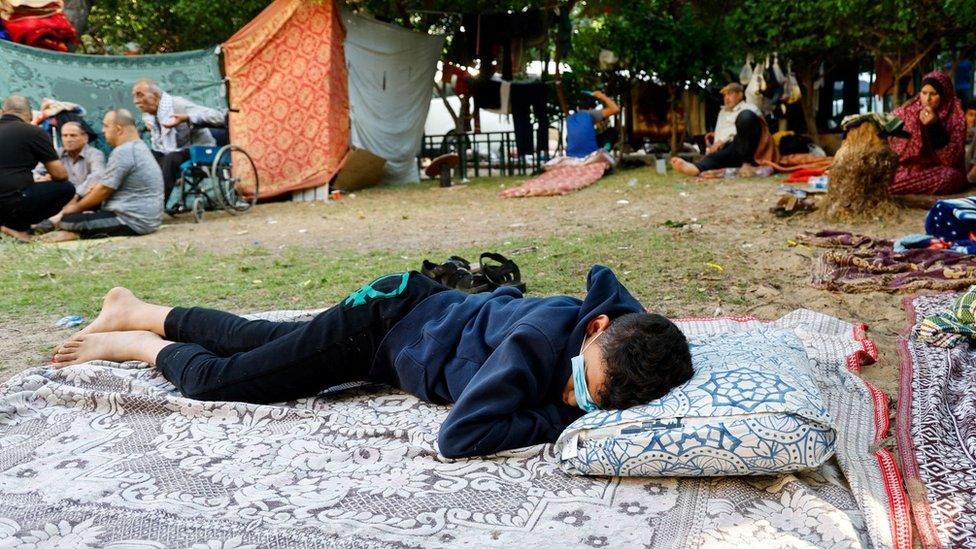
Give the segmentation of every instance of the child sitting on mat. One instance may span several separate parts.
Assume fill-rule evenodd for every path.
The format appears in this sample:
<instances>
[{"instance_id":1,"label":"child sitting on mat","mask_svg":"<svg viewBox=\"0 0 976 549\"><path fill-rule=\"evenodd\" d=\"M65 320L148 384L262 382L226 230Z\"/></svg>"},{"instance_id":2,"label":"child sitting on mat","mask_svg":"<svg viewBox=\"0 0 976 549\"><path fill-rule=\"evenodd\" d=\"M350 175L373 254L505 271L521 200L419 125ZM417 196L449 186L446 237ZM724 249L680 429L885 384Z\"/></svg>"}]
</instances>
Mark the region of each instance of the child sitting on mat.
<instances>
[{"instance_id":1,"label":"child sitting on mat","mask_svg":"<svg viewBox=\"0 0 976 549\"><path fill-rule=\"evenodd\" d=\"M432 403L455 403L439 432L438 443L441 454L449 458L484 455L514 448L555 441L559 434L585 411L627 408L657 399L693 376L687 339L672 322L660 315L646 313L608 267L596 266L589 271L585 300L569 297L523 298L519 290L505 286L492 292L473 295L450 289L416 272L386 275L358 290L338 304L306 322L276 322L246 319L228 313L200 308L174 308L142 302L128 290L118 287L107 293L101 313L92 324L72 336L58 349L54 362L59 367L99 359L118 361L140 360L153 365L189 399L272 403L313 396L329 387L353 381L384 382Z\"/></svg>"}]
</instances>

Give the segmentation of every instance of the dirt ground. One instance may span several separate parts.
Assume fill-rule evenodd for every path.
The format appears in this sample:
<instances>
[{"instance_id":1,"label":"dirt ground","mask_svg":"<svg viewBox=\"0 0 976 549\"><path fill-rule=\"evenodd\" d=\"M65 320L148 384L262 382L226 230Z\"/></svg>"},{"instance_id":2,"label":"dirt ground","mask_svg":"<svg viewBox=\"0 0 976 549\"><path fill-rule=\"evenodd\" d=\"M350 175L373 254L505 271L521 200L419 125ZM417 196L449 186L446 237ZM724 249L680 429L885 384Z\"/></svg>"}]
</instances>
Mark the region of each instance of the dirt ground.
<instances>
[{"instance_id":1,"label":"dirt ground","mask_svg":"<svg viewBox=\"0 0 976 549\"><path fill-rule=\"evenodd\" d=\"M197 225L187 218L167 220L164 229L153 235L101 244L122 249L138 246L160 249L192 242L193 248L227 252L258 243L270 250L294 246L316 251L439 248L497 243L509 239L532 239L534 235L570 236L605 230L642 228L658 231L665 220L697 220L702 226L697 232L701 246L714 246L737 251L725 258L730 291L741 295L744 304L677 304L678 313L685 316L709 316L719 307L724 315L753 315L763 319L775 319L797 308L807 308L854 322L867 322L870 336L880 347L879 362L863 369L863 376L896 398L899 361L895 342L906 321L899 294L836 294L812 288L809 284L811 257L819 251L787 244L800 231L831 227L889 238L920 231L925 211L907 209L897 218L856 226L824 223L815 213L779 220L767 211L775 203L778 180L762 179L701 182L672 175L663 181L648 168L622 172L580 192L561 197L504 199L494 196L501 186L516 183L510 179L448 189L424 186L373 189L356 193L335 203L274 203L260 206L242 216L208 213L203 223ZM71 332L53 327L49 318L0 322L0 353L27 368ZM638 296L653 309L655 296ZM8 368L0 377L0 382L16 372Z\"/></svg>"}]
</instances>

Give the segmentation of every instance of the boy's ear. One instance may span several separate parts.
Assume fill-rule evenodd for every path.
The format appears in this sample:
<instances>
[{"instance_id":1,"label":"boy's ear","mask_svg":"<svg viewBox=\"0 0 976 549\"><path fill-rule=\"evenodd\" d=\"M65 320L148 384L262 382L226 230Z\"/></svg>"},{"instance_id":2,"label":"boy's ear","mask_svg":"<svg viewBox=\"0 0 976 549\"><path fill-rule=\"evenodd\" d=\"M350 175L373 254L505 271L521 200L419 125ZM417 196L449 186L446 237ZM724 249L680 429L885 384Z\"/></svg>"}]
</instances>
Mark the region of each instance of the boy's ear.
<instances>
[{"instance_id":1,"label":"boy's ear","mask_svg":"<svg viewBox=\"0 0 976 549\"><path fill-rule=\"evenodd\" d=\"M604 314L601 314L590 320L587 324L586 330L587 334L594 334L606 330L610 324L610 320L608 316Z\"/></svg>"}]
</instances>

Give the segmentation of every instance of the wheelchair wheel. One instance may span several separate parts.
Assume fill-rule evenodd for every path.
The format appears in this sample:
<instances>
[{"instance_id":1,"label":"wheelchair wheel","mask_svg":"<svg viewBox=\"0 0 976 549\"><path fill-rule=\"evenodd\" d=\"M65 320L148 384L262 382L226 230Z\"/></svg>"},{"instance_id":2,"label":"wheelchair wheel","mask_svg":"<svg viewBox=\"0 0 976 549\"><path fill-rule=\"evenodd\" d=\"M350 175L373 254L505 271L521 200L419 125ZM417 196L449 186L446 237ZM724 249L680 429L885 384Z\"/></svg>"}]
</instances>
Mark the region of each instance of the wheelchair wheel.
<instances>
[{"instance_id":1,"label":"wheelchair wheel","mask_svg":"<svg viewBox=\"0 0 976 549\"><path fill-rule=\"evenodd\" d=\"M194 218L195 222L199 223L202 221L205 211L205 207L204 198L197 196L193 201L191 210Z\"/></svg>"},{"instance_id":2,"label":"wheelchair wheel","mask_svg":"<svg viewBox=\"0 0 976 549\"><path fill-rule=\"evenodd\" d=\"M257 169L248 153L242 148L232 145L228 145L221 148L216 155L212 164L210 175L217 201L222 208L231 213L242 212L248 210L256 203L259 190L259 182Z\"/></svg>"}]
</instances>

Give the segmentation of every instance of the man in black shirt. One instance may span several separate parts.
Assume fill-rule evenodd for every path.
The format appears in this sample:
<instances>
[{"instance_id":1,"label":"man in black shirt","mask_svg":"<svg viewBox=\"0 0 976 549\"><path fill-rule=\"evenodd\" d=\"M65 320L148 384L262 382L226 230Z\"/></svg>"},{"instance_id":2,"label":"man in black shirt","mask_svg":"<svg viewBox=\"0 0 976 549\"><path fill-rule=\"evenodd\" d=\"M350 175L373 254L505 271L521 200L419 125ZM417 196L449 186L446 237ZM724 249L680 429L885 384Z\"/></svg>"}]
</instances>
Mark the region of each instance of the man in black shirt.
<instances>
[{"instance_id":1,"label":"man in black shirt","mask_svg":"<svg viewBox=\"0 0 976 549\"><path fill-rule=\"evenodd\" d=\"M0 114L0 232L24 241L30 240L25 231L32 225L57 214L74 195L74 186L67 180L68 174L53 146L51 137L38 127L30 124L31 110L29 101L23 96L10 96L3 102ZM44 165L53 180L49 182L34 183L32 171L39 162Z\"/></svg>"}]
</instances>

